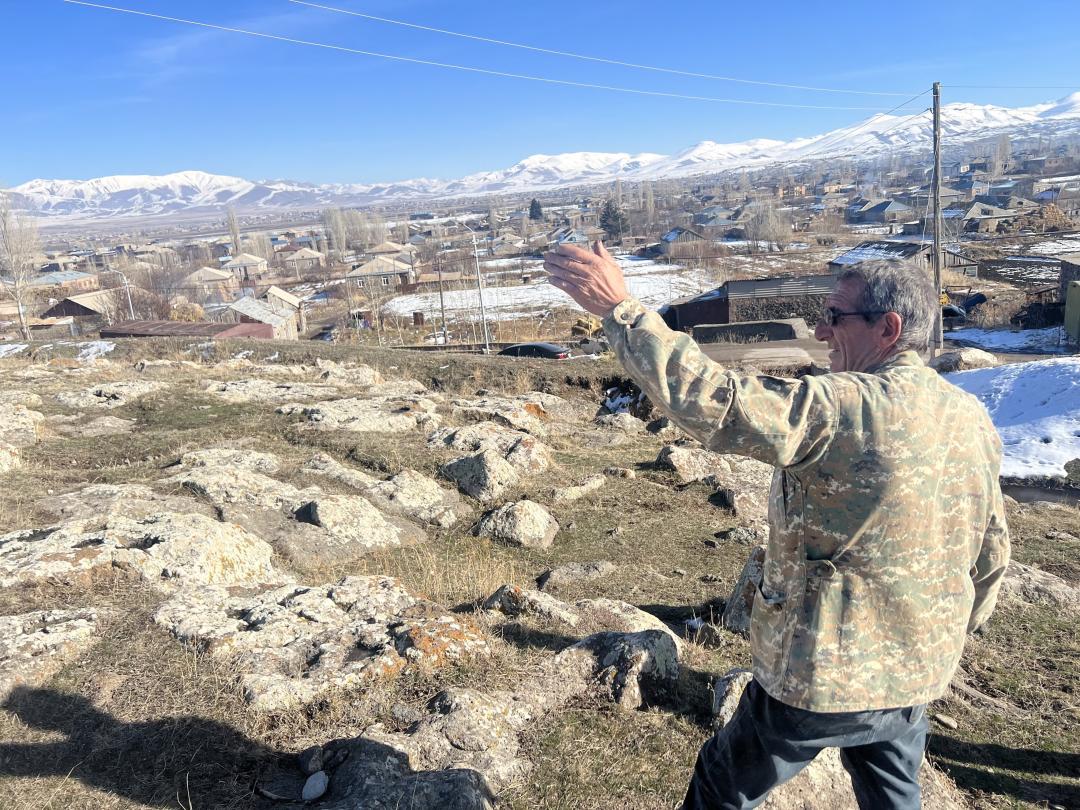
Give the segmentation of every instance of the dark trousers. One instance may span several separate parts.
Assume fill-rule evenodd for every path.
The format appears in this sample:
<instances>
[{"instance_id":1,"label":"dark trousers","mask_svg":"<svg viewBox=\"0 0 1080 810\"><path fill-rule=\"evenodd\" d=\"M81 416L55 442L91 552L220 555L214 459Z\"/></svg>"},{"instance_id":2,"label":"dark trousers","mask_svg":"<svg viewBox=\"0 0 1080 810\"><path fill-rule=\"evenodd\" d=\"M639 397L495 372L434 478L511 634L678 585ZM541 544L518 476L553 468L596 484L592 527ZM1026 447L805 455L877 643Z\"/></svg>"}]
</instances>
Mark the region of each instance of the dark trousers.
<instances>
[{"instance_id":1,"label":"dark trousers","mask_svg":"<svg viewBox=\"0 0 1080 810\"><path fill-rule=\"evenodd\" d=\"M856 799L861 810L918 810L921 806L919 774L927 737L925 706L859 712L821 713L794 708L775 700L753 680L744 692L732 720L702 746L683 805L683 810L748 810L762 804L770 790L794 777L826 747L840 747L843 765L851 777Z\"/></svg>"}]
</instances>

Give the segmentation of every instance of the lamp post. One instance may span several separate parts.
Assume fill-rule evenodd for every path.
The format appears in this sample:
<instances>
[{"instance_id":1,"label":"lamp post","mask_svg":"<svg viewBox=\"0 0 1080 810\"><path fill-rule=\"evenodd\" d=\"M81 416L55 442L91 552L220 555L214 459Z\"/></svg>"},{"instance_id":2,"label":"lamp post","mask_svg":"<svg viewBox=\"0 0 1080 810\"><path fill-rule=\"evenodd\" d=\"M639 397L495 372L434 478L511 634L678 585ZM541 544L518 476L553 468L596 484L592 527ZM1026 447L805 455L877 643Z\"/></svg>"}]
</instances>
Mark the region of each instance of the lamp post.
<instances>
[{"instance_id":1,"label":"lamp post","mask_svg":"<svg viewBox=\"0 0 1080 810\"><path fill-rule=\"evenodd\" d=\"M120 276L123 282L123 286L126 294L129 310L130 319L134 321L136 319L134 313L130 291L130 284L124 273L116 269L107 269L98 274L114 273Z\"/></svg>"},{"instance_id":2,"label":"lamp post","mask_svg":"<svg viewBox=\"0 0 1080 810\"><path fill-rule=\"evenodd\" d=\"M485 306L483 296L483 287L478 257L478 248L476 238L476 233L472 228L465 224L459 222L460 225L469 231L472 235L473 253L476 275L484 340L485 348L485 353L490 353L490 337L489 337Z\"/></svg>"}]
</instances>

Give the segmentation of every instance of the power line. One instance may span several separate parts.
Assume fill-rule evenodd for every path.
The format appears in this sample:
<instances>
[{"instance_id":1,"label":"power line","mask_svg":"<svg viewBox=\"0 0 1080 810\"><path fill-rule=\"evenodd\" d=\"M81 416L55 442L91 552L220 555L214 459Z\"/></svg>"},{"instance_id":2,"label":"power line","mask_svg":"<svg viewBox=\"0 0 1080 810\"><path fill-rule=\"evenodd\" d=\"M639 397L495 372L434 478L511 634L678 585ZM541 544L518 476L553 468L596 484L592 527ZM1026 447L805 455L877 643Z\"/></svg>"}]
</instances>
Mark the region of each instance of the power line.
<instances>
[{"instance_id":1,"label":"power line","mask_svg":"<svg viewBox=\"0 0 1080 810\"><path fill-rule=\"evenodd\" d=\"M1053 85L962 85L942 84L942 86L957 89L1002 89L1011 90L1015 89L1026 90L1032 89L1065 90L1077 90L1077 85L1061 85L1057 86Z\"/></svg>"},{"instance_id":2,"label":"power line","mask_svg":"<svg viewBox=\"0 0 1080 810\"><path fill-rule=\"evenodd\" d=\"M877 112L876 108L849 106L812 105L754 100L708 97L589 83L506 72L370 51L270 34L232 27L89 2L85 0L63 0L65 3L185 24L198 27L242 34L265 39L359 55L488 75L552 84L656 97L662 97L696 101L757 106L806 109L870 111Z\"/></svg>"},{"instance_id":3,"label":"power line","mask_svg":"<svg viewBox=\"0 0 1080 810\"><path fill-rule=\"evenodd\" d=\"M905 92L868 91L834 88L828 88L715 75L629 62L535 46L407 22L301 0L288 0L296 4L395 25L498 45L528 50L536 52L619 66L698 78L761 86L822 92L879 96L905 96Z\"/></svg>"}]
</instances>

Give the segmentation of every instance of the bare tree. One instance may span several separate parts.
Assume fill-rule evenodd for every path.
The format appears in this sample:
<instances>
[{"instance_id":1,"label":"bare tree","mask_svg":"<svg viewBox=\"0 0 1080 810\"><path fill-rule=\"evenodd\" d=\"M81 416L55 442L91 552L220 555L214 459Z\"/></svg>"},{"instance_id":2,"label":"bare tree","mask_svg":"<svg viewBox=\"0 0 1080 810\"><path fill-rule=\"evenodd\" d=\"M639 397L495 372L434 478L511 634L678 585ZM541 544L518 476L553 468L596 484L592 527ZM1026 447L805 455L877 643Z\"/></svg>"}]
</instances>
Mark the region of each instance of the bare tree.
<instances>
[{"instance_id":1,"label":"bare tree","mask_svg":"<svg viewBox=\"0 0 1080 810\"><path fill-rule=\"evenodd\" d=\"M10 197L7 193L0 192L0 272L4 277L2 286L5 293L16 303L21 334L23 339L30 340L31 336L25 313L31 283L36 274L35 257L38 247L36 224L28 217L21 215L13 209Z\"/></svg>"},{"instance_id":2,"label":"bare tree","mask_svg":"<svg viewBox=\"0 0 1080 810\"><path fill-rule=\"evenodd\" d=\"M746 223L746 237L753 242L768 242L770 251L774 248L782 251L790 240L792 232L790 218L771 203L762 203Z\"/></svg>"},{"instance_id":3,"label":"bare tree","mask_svg":"<svg viewBox=\"0 0 1080 810\"><path fill-rule=\"evenodd\" d=\"M234 207L230 205L227 209L227 219L228 227L233 248L233 256L239 255L241 251L240 229Z\"/></svg>"}]
</instances>

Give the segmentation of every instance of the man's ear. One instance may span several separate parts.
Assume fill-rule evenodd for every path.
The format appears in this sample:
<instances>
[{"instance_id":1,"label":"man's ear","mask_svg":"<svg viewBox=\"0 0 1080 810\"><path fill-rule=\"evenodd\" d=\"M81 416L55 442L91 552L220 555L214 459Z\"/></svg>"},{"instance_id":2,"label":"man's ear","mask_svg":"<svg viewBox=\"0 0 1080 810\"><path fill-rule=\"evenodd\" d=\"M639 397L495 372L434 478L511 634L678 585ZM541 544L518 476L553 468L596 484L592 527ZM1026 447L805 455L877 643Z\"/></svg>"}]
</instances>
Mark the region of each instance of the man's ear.
<instances>
[{"instance_id":1,"label":"man's ear","mask_svg":"<svg viewBox=\"0 0 1080 810\"><path fill-rule=\"evenodd\" d=\"M883 315L878 323L879 328L878 333L882 348L889 348L895 345L901 336L903 324L901 316L895 312L888 312Z\"/></svg>"}]
</instances>

